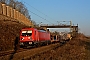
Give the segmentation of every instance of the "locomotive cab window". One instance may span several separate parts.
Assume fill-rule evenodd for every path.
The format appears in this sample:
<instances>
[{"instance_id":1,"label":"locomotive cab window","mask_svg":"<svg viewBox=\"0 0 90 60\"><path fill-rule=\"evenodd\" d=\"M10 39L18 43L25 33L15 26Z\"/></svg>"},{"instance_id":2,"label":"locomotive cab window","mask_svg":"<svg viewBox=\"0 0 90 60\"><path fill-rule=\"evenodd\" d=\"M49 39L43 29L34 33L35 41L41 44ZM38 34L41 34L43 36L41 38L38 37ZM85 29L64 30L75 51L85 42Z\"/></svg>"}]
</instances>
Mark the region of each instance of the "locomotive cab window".
<instances>
[{"instance_id":1,"label":"locomotive cab window","mask_svg":"<svg viewBox=\"0 0 90 60\"><path fill-rule=\"evenodd\" d=\"M32 34L32 30L28 30L26 31L22 31L22 36L31 36Z\"/></svg>"}]
</instances>

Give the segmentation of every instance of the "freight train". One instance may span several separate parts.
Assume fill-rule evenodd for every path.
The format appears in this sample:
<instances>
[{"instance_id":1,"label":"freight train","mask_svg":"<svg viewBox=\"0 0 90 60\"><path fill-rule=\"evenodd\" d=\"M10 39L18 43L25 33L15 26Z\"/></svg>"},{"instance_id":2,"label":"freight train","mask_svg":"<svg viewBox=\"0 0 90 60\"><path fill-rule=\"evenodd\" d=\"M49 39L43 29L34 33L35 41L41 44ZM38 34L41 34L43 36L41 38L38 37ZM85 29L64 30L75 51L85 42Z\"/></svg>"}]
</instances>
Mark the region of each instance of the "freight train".
<instances>
[{"instance_id":1,"label":"freight train","mask_svg":"<svg viewBox=\"0 0 90 60\"><path fill-rule=\"evenodd\" d=\"M71 38L72 38L70 33L67 33L63 32L61 33L60 34L60 39L63 40L71 40Z\"/></svg>"},{"instance_id":2,"label":"freight train","mask_svg":"<svg viewBox=\"0 0 90 60\"><path fill-rule=\"evenodd\" d=\"M55 35L57 34L51 35L49 31L41 30L39 30L35 28L23 28L20 33L20 46L24 47L23 46L25 47L30 46L36 46L45 44L49 45L48 44L62 41L68 40L72 37L71 36L70 34L63 34Z\"/></svg>"}]
</instances>

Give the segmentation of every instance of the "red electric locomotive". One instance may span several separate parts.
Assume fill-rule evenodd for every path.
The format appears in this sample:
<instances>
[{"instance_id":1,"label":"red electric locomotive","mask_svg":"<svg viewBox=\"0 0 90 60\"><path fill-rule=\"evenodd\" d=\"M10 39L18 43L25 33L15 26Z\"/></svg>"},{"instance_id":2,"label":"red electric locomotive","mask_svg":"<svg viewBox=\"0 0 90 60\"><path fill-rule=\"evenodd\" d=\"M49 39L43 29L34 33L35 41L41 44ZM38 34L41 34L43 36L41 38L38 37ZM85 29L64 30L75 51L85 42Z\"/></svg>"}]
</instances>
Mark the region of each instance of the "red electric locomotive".
<instances>
[{"instance_id":1,"label":"red electric locomotive","mask_svg":"<svg viewBox=\"0 0 90 60\"><path fill-rule=\"evenodd\" d=\"M48 43L47 44L51 42L50 35L50 33L46 31L42 30L38 30L34 28L25 28L21 30L20 35L20 46L33 46L39 44L43 43L42 44Z\"/></svg>"}]
</instances>

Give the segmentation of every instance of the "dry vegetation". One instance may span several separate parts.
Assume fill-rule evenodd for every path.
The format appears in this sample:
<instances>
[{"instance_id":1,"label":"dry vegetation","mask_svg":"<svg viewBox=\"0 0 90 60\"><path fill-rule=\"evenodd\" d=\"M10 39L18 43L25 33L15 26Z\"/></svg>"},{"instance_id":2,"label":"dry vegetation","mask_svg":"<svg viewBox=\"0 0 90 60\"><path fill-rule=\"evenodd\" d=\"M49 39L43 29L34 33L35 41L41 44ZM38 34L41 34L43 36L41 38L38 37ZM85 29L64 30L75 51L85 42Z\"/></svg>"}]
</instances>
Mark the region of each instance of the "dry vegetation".
<instances>
[{"instance_id":1,"label":"dry vegetation","mask_svg":"<svg viewBox=\"0 0 90 60\"><path fill-rule=\"evenodd\" d=\"M17 22L13 21L15 22L7 21L0 21L0 51L4 51L13 49L14 47L14 39L15 41L16 37L19 37L20 30L25 27L27 27L25 25L18 23L20 22Z\"/></svg>"},{"instance_id":2,"label":"dry vegetation","mask_svg":"<svg viewBox=\"0 0 90 60\"><path fill-rule=\"evenodd\" d=\"M77 36L77 38L75 38L68 42L68 43L56 49L54 49L50 51L48 51L41 54L37 54L36 56L34 56L26 60L29 60L30 59L30 60L89 60L86 52L86 44L85 41L86 39L85 36L83 34L80 34ZM90 48L89 51L90 51ZM84 39L85 39L85 40ZM90 42L89 42L90 43ZM90 45L90 44L89 44Z\"/></svg>"}]
</instances>

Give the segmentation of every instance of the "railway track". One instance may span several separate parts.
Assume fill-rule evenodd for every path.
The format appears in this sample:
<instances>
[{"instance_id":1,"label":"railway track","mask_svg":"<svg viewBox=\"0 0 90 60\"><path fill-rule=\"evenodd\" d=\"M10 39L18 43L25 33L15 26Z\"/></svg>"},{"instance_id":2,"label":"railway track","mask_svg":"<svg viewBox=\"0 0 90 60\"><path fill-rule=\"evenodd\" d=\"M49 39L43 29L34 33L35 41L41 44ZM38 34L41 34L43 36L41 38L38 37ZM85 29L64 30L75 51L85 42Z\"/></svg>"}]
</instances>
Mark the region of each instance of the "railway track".
<instances>
[{"instance_id":1,"label":"railway track","mask_svg":"<svg viewBox=\"0 0 90 60\"><path fill-rule=\"evenodd\" d=\"M27 49L20 49L16 51L12 50L13 51L1 52L0 55L0 60L10 60L11 59L16 60L20 60L29 58L37 54L42 53L49 50L58 48L59 47L65 44L63 43L54 43L56 44L51 44L47 46L37 47L39 48Z\"/></svg>"},{"instance_id":2,"label":"railway track","mask_svg":"<svg viewBox=\"0 0 90 60\"><path fill-rule=\"evenodd\" d=\"M0 52L0 57L4 56L15 53L22 52L23 51L27 51L29 49L25 49L21 48L16 51L15 50L5 51Z\"/></svg>"},{"instance_id":3,"label":"railway track","mask_svg":"<svg viewBox=\"0 0 90 60\"><path fill-rule=\"evenodd\" d=\"M15 51L13 50L9 51L6 51L0 52L0 57L3 56L10 54Z\"/></svg>"}]
</instances>

